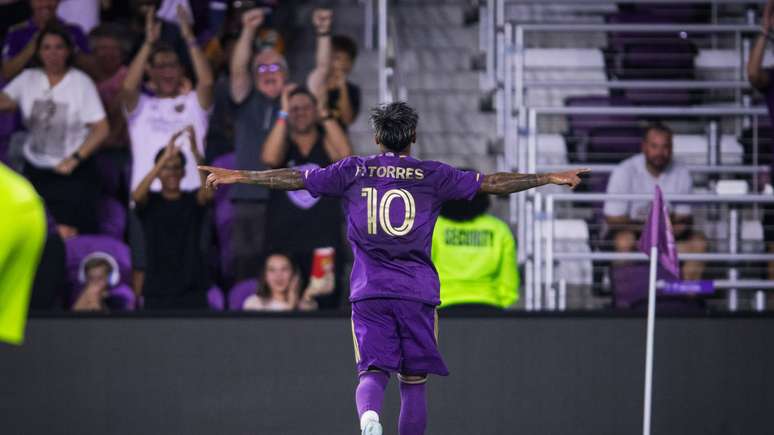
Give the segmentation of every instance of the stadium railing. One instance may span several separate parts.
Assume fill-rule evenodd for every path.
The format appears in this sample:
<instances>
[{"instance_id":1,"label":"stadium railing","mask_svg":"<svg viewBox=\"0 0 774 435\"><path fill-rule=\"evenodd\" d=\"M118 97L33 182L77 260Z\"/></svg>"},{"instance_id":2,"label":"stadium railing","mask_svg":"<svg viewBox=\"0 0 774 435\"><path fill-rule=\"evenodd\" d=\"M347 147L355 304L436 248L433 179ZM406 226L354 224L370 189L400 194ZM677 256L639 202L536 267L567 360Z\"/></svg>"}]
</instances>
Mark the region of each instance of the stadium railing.
<instances>
[{"instance_id":1,"label":"stadium railing","mask_svg":"<svg viewBox=\"0 0 774 435\"><path fill-rule=\"evenodd\" d=\"M525 284L525 305L527 310L550 310L563 309L566 305L566 286L554 278L555 262L561 260L617 261L647 261L646 254L638 252L629 253L607 252L557 252L554 246L555 238L556 204L562 202L602 202L611 200L652 201L652 195L646 194L566 193L548 193L543 202L541 193L536 195L533 218L533 258L524 266L530 268L533 279ZM729 252L693 253L679 254L680 261L691 260L709 262L737 263L755 261L774 261L774 254L746 253L739 253L739 234L737 230L739 219L738 209L733 207L728 210L729 214ZM774 196L757 194L737 195L702 194L665 194L665 200L673 202L703 204L751 205L774 204ZM728 269L728 280L715 281L715 288L726 288L729 311L737 310L737 289L753 290L759 293L756 297L756 309L765 309L765 298L762 297L764 289L774 289L774 281L752 280L738 279L734 266ZM541 233L545 226L534 222L547 222L545 238ZM545 251L542 247L545 239Z\"/></svg>"},{"instance_id":2,"label":"stadium railing","mask_svg":"<svg viewBox=\"0 0 774 435\"><path fill-rule=\"evenodd\" d=\"M538 0L480 0L479 5L479 48L482 59L482 69L480 77L480 89L485 92L502 88L504 81L505 70L504 63L507 40L506 35L506 6L515 4L526 5L540 5L545 3ZM766 0L681 0L680 4L688 5L692 4L703 5L709 4L711 8L712 23L717 25L718 8L722 6L739 6L745 8L744 15L740 17L752 25L755 19L756 5L764 5ZM585 0L557 0L550 5L606 5L631 4L674 5L675 1L665 0L630 0L626 1L602 0L589 1Z\"/></svg>"}]
</instances>

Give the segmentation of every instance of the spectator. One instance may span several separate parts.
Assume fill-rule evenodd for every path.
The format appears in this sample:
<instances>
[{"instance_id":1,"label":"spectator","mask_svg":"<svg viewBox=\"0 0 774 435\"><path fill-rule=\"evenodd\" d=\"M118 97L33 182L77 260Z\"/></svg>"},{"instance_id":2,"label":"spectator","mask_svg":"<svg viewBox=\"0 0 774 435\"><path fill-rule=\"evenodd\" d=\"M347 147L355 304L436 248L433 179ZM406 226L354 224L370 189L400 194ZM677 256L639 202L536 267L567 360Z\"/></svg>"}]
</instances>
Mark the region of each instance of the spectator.
<instances>
[{"instance_id":1,"label":"spectator","mask_svg":"<svg viewBox=\"0 0 774 435\"><path fill-rule=\"evenodd\" d=\"M197 143L202 144L208 121L208 111L212 105L213 89L212 73L204 55L197 45L184 11L179 7L179 21L198 79L195 90L186 89L185 78L178 54L168 45L158 42L161 29L160 23L154 20L152 7L146 14L146 40L132 62L124 81L121 99L127 112L133 162L131 178L132 190L136 189L142 179L154 166L154 156L166 143L169 137L187 125L193 125ZM184 149L187 165L181 189L192 190L201 186L195 164L195 155ZM141 92L140 87L144 71L148 73L150 80L149 84L155 94L151 96ZM153 190L158 191L161 185L154 182ZM196 151L203 155L203 148Z\"/></svg>"},{"instance_id":2,"label":"spectator","mask_svg":"<svg viewBox=\"0 0 774 435\"><path fill-rule=\"evenodd\" d=\"M93 61L83 53L89 53L88 41L81 28L76 25L65 23L57 18L56 11L59 0L30 0L31 17L28 21L16 24L10 28L3 44L2 55L3 59L2 76L6 81L10 81L24 69L36 55L36 36L47 24L58 24L64 28L75 45L71 51L79 67L90 72L93 67Z\"/></svg>"},{"instance_id":3,"label":"spectator","mask_svg":"<svg viewBox=\"0 0 774 435\"><path fill-rule=\"evenodd\" d=\"M351 148L346 135L336 120L325 110L318 116L318 106L315 97L306 89L285 88L282 98L282 112L263 146L263 161L272 168L286 167L307 170L326 166L351 154ZM343 221L341 205L336 198L314 198L305 190L295 191L272 191L269 202L270 213L267 222L267 247L272 250L278 249L291 253L306 277L309 273L314 249L322 247L333 247L341 253L341 225ZM324 307L335 306L336 294L320 301ZM286 121L283 113L289 113ZM308 222L315 222L314 227ZM335 292L340 290L339 284ZM337 266L342 262L336 261Z\"/></svg>"},{"instance_id":4,"label":"spectator","mask_svg":"<svg viewBox=\"0 0 774 435\"><path fill-rule=\"evenodd\" d=\"M235 104L234 119L236 168L254 170L266 169L261 160L263 153L261 144L265 142L278 116L281 95L286 86L288 68L285 59L272 49L262 49L251 56L253 43L257 30L263 22L264 18L262 9L253 9L242 14L243 26L231 60L230 75L231 98ZM264 252L264 236L266 229L266 203L270 194L265 188L247 185L235 185L231 192L234 205L234 219L231 245L233 250L235 279L240 280L248 278L260 267L260 259ZM318 36L317 66L309 75L308 82L321 90L327 76L330 62L330 39L329 35L331 11L316 10L313 15ZM280 149L277 159L283 159ZM287 115L283 113L282 124Z\"/></svg>"},{"instance_id":5,"label":"spectator","mask_svg":"<svg viewBox=\"0 0 774 435\"><path fill-rule=\"evenodd\" d=\"M0 0L0 40L4 39L9 28L29 16L29 5L28 0Z\"/></svg>"},{"instance_id":6,"label":"spectator","mask_svg":"<svg viewBox=\"0 0 774 435\"><path fill-rule=\"evenodd\" d=\"M68 227L67 232L92 233L97 231L96 207L99 191L96 172L91 157L110 132L104 110L94 84L88 76L73 66L74 46L66 29L54 23L41 30L35 45L35 67L27 69L4 88L0 95L0 110L9 111L19 109L29 133L24 144L24 173L44 199L48 208L60 226L60 232Z\"/></svg>"},{"instance_id":7,"label":"spectator","mask_svg":"<svg viewBox=\"0 0 774 435\"><path fill-rule=\"evenodd\" d=\"M310 285L301 293L301 284L300 271L287 254L273 253L266 258L265 265L259 279L259 284L256 294L249 296L243 303L243 310L278 311L289 311L297 309L307 311L317 309L317 304L313 296L317 294L315 288ZM328 281L328 289L333 290L333 275L331 271Z\"/></svg>"},{"instance_id":8,"label":"spectator","mask_svg":"<svg viewBox=\"0 0 774 435\"><path fill-rule=\"evenodd\" d=\"M201 240L204 231L206 206L211 201L211 191L202 187L193 191L183 189L181 184L186 170L185 156L175 144L179 137L185 135L189 138L191 153L199 164L203 160L196 144L196 135L191 125L171 136L166 146L157 153L154 165L132 193L136 212L141 223L145 239L144 247L146 254L144 281L134 291L139 295L144 295L144 306L148 309L176 309L203 308L207 307L206 292L209 287L206 262ZM160 192L151 192L151 184L158 178L162 187Z\"/></svg>"},{"instance_id":9,"label":"spectator","mask_svg":"<svg viewBox=\"0 0 774 435\"><path fill-rule=\"evenodd\" d=\"M115 260L107 254L98 252L85 257L80 266L79 279L83 287L80 293L72 307L72 311L107 311L108 305L106 301L110 296L109 291L111 286L115 285L116 279L111 276L117 273L118 266Z\"/></svg>"},{"instance_id":10,"label":"spectator","mask_svg":"<svg viewBox=\"0 0 774 435\"><path fill-rule=\"evenodd\" d=\"M327 81L328 93L328 108L331 112L332 116L338 120L342 127L346 130L356 119L360 109L361 92L359 87L348 79L357 55L357 44L352 38L342 35L337 35L332 38L332 57L331 72Z\"/></svg>"},{"instance_id":11,"label":"spectator","mask_svg":"<svg viewBox=\"0 0 774 435\"><path fill-rule=\"evenodd\" d=\"M748 78L752 86L764 95L772 125L774 125L774 88L772 80L772 69L762 67L766 47L770 33L774 24L774 0L769 0L765 7L762 18L762 28L750 53L747 66ZM774 252L774 206L763 206L764 240L768 242L766 247L769 252ZM767 274L769 280L774 280L774 261L768 263ZM772 156L772 165L770 169L768 182L772 184L772 174L774 174L774 156ZM774 301L774 296L769 299Z\"/></svg>"},{"instance_id":12,"label":"spectator","mask_svg":"<svg viewBox=\"0 0 774 435\"><path fill-rule=\"evenodd\" d=\"M512 305L518 299L519 276L516 265L516 255L515 242L511 231L506 223L487 213L490 204L488 195L477 194L472 201L458 200L445 202L442 206L439 218L434 229L432 247L432 260L438 272L441 285L441 308L461 311L468 310L499 311Z\"/></svg>"},{"instance_id":13,"label":"spectator","mask_svg":"<svg viewBox=\"0 0 774 435\"><path fill-rule=\"evenodd\" d=\"M120 30L116 25L104 24L93 29L89 36L91 48L96 62L96 66L93 77L97 85L100 97L106 110L111 131L104 145L111 148L127 148L129 142L125 118L122 113L119 95L128 71L125 62L127 51L126 43Z\"/></svg>"},{"instance_id":14,"label":"spectator","mask_svg":"<svg viewBox=\"0 0 774 435\"><path fill-rule=\"evenodd\" d=\"M130 48L129 53L132 58L136 57L147 41L147 31L149 13L152 19L156 20L161 0L129 0L129 13L121 16L116 22L126 28L129 34ZM192 59L189 55L188 39L183 33L182 27L162 18L154 22L157 28L156 39L162 42L174 52L181 67L185 72L190 73L190 68L192 64ZM187 17L189 17L188 11L181 12ZM190 20L186 22L190 29Z\"/></svg>"},{"instance_id":15,"label":"spectator","mask_svg":"<svg viewBox=\"0 0 774 435\"><path fill-rule=\"evenodd\" d=\"M233 151L235 138L234 129L235 108L230 96L230 77L228 64L224 62L214 86L213 107L206 138L207 144L205 155L205 160L210 163L220 156ZM227 34L218 39L225 49L225 58L231 59L238 36L239 35Z\"/></svg>"},{"instance_id":16,"label":"spectator","mask_svg":"<svg viewBox=\"0 0 774 435\"><path fill-rule=\"evenodd\" d=\"M686 168L672 160L672 131L662 124L653 124L646 129L642 145L642 153L631 157L620 163L612 172L607 188L607 193L618 194L652 194L658 184L666 194L690 194L693 190L691 176ZM609 232L617 252L627 252L635 250L641 229L647 217L650 205L650 201L615 201L611 200L604 203L604 212ZM671 220L678 251L682 253L697 253L706 252L707 240L703 234L692 228L691 209L689 205L681 204L671 207ZM688 280L697 280L701 279L705 263L693 261L685 261L682 267L682 278Z\"/></svg>"}]
</instances>

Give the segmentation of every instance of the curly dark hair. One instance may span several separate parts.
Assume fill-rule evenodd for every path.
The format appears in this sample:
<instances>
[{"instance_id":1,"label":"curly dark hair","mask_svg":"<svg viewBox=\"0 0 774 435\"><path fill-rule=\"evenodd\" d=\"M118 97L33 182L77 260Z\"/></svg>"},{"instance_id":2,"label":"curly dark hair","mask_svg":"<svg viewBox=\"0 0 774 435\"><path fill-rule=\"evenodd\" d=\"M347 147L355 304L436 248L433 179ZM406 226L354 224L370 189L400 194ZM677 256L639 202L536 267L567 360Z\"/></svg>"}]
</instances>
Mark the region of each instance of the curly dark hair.
<instances>
[{"instance_id":1,"label":"curly dark hair","mask_svg":"<svg viewBox=\"0 0 774 435\"><path fill-rule=\"evenodd\" d=\"M418 113L405 102L396 102L392 103L379 105L371 110L370 119L378 143L390 150L397 152L403 151L415 141L418 118Z\"/></svg>"}]
</instances>

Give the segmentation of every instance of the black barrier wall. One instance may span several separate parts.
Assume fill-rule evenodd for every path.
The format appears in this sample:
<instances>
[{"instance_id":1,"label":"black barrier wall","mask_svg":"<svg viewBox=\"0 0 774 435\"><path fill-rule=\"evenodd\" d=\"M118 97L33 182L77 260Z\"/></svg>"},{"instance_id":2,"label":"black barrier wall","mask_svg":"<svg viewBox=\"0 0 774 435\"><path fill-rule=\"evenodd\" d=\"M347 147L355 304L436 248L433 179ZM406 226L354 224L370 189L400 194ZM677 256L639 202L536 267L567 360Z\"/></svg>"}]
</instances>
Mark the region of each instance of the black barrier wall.
<instances>
[{"instance_id":1,"label":"black barrier wall","mask_svg":"<svg viewBox=\"0 0 774 435\"><path fill-rule=\"evenodd\" d=\"M308 318L239 317L235 318L48 318L32 319L24 347L0 346L0 434L359 434L354 404L355 373L349 318ZM582 318L504 317L500 318L450 318L441 320L440 345L452 374L449 378L430 378L428 434L640 434L644 356L644 319L635 318ZM653 434L774 434L774 318L665 318L657 321L656 332ZM395 434L398 408L397 388L392 378L383 414L386 434Z\"/></svg>"}]
</instances>

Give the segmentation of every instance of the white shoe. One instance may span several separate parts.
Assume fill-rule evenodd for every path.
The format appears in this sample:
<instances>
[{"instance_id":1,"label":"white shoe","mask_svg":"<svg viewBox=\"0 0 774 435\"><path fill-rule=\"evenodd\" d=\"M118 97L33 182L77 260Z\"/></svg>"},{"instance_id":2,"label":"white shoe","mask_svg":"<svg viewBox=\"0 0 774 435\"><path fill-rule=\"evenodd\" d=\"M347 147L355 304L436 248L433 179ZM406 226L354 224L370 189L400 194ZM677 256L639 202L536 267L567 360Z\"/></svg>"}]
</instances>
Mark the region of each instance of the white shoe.
<instances>
[{"instance_id":1,"label":"white shoe","mask_svg":"<svg viewBox=\"0 0 774 435\"><path fill-rule=\"evenodd\" d=\"M371 420L366 423L366 424L362 431L362 435L382 435L383 432L381 424L377 421Z\"/></svg>"}]
</instances>

